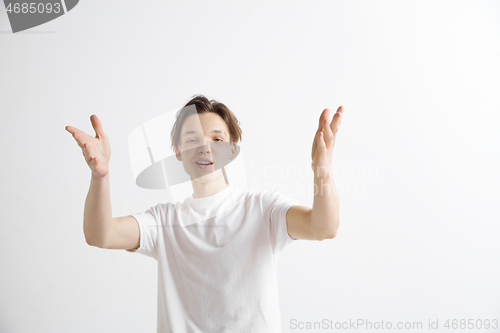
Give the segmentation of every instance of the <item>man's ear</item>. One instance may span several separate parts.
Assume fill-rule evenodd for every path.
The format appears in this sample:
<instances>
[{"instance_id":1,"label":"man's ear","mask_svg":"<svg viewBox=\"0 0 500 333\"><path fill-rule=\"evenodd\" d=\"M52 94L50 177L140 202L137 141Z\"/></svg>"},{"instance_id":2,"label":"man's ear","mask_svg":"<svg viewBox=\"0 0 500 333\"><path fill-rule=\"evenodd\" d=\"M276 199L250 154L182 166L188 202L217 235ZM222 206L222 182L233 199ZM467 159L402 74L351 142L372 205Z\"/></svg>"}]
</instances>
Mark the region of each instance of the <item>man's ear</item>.
<instances>
[{"instance_id":1,"label":"man's ear","mask_svg":"<svg viewBox=\"0 0 500 333\"><path fill-rule=\"evenodd\" d=\"M182 161L182 157L180 151L179 152L176 148L175 153L176 157L178 161Z\"/></svg>"},{"instance_id":2,"label":"man's ear","mask_svg":"<svg viewBox=\"0 0 500 333\"><path fill-rule=\"evenodd\" d=\"M237 149L236 144L237 143L231 142L230 144L231 154L229 158L229 159L233 159L236 158Z\"/></svg>"}]
</instances>

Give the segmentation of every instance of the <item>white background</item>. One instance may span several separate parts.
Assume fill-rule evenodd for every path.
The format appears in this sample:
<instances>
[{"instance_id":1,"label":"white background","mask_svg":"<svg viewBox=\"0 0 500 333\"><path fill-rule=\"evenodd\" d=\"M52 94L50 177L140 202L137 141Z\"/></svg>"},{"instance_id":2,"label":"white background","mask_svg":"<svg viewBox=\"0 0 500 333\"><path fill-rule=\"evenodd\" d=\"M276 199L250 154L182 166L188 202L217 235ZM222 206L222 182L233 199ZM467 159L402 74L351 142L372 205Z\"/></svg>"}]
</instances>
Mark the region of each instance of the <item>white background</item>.
<instances>
[{"instance_id":1,"label":"white background","mask_svg":"<svg viewBox=\"0 0 500 333\"><path fill-rule=\"evenodd\" d=\"M298 241L281 254L278 275L283 332L314 331L294 329L291 322L368 320L375 322L422 321L425 333L429 319L438 321L442 332L446 319L500 319L499 165L500 81L500 2L496 1L181 1L110 1L82 0L71 12L57 19L22 33L12 34L4 7L0 6L1 201L2 215L0 238L0 332L156 332L157 267L154 259L121 250L105 250L86 245L83 232L83 211L91 173L76 142L64 128L68 124L94 135L89 118L94 113L100 118L111 141L110 181L113 217L142 211L166 199L165 191L141 189L134 184L127 145L128 133L148 119L183 106L196 93L224 102L239 118L243 131L243 148L250 187L277 189L309 206L313 203L310 149L322 109L344 106L344 114L334 153L335 180L340 193L340 230L335 240ZM307 171L294 176L293 170Z\"/></svg>"}]
</instances>

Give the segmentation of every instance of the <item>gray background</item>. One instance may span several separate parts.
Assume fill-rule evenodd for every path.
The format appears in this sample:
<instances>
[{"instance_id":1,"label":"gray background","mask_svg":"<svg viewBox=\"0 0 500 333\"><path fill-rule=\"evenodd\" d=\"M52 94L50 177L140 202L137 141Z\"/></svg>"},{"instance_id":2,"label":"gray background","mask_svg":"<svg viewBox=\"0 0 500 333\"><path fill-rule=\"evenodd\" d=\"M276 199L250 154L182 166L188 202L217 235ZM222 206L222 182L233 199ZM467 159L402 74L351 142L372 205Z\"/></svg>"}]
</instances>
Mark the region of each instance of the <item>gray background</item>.
<instances>
[{"instance_id":1,"label":"gray background","mask_svg":"<svg viewBox=\"0 0 500 333\"><path fill-rule=\"evenodd\" d=\"M0 31L1 189L2 217L0 237L0 332L154 332L156 328L157 269L155 260L121 250L104 250L86 245L83 233L83 209L91 174L75 141L63 127L71 125L93 134L89 118L93 112L100 117L111 143L110 181L113 217L142 211L166 199L164 191L144 190L134 185L127 145L128 133L146 120L184 105L192 95L201 93L226 103L238 116L244 132L242 144L250 187L277 189L309 206L312 202L310 160L311 146L321 110L344 105L345 110L334 153L335 179L341 195L341 224L337 238L321 242L297 241L280 256L278 272L283 332L295 332L289 321L353 320L366 319L374 322L423 321L439 319L442 332L445 319L500 319L499 212L499 169L500 9L499 1L266 1L82 1L65 16L25 32L12 35L4 8L0 6ZM308 171L294 176L292 170Z\"/></svg>"}]
</instances>

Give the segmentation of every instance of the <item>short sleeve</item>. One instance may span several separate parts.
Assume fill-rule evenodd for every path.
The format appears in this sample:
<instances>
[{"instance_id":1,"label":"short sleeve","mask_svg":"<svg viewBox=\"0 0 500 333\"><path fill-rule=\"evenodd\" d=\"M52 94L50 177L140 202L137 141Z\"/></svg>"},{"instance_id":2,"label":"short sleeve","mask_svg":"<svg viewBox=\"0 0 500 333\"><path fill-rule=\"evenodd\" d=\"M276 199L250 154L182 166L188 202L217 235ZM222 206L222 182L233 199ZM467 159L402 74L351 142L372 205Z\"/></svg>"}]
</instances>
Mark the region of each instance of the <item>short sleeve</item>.
<instances>
[{"instance_id":1,"label":"short sleeve","mask_svg":"<svg viewBox=\"0 0 500 333\"><path fill-rule=\"evenodd\" d=\"M160 222L157 217L156 207L151 207L146 211L142 213L138 213L130 215L135 218L139 226L140 234L140 245L138 249L127 250L125 251L139 253L153 258L157 261L157 245L158 231L160 224Z\"/></svg>"},{"instance_id":2,"label":"short sleeve","mask_svg":"<svg viewBox=\"0 0 500 333\"><path fill-rule=\"evenodd\" d=\"M270 212L269 216L271 239L274 254L276 255L282 252L287 246L295 241L288 233L286 219L286 215L289 208L294 205L299 205L298 201L287 196L278 191L268 193L268 200L270 200Z\"/></svg>"}]
</instances>

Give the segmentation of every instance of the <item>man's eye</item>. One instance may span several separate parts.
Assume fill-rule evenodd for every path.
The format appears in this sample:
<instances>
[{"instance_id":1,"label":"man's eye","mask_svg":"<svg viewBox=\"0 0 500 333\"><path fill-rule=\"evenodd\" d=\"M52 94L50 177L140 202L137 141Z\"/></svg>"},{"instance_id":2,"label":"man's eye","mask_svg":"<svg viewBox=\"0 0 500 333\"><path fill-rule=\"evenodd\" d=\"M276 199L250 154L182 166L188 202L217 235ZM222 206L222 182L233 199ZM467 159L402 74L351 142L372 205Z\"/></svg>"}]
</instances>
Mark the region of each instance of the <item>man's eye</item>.
<instances>
[{"instance_id":1,"label":"man's eye","mask_svg":"<svg viewBox=\"0 0 500 333\"><path fill-rule=\"evenodd\" d=\"M191 139L187 141L185 142L187 143L195 141L193 140L195 139Z\"/></svg>"},{"instance_id":2,"label":"man's eye","mask_svg":"<svg viewBox=\"0 0 500 333\"><path fill-rule=\"evenodd\" d=\"M223 139L217 138L214 140L218 140L223 141Z\"/></svg>"}]
</instances>

